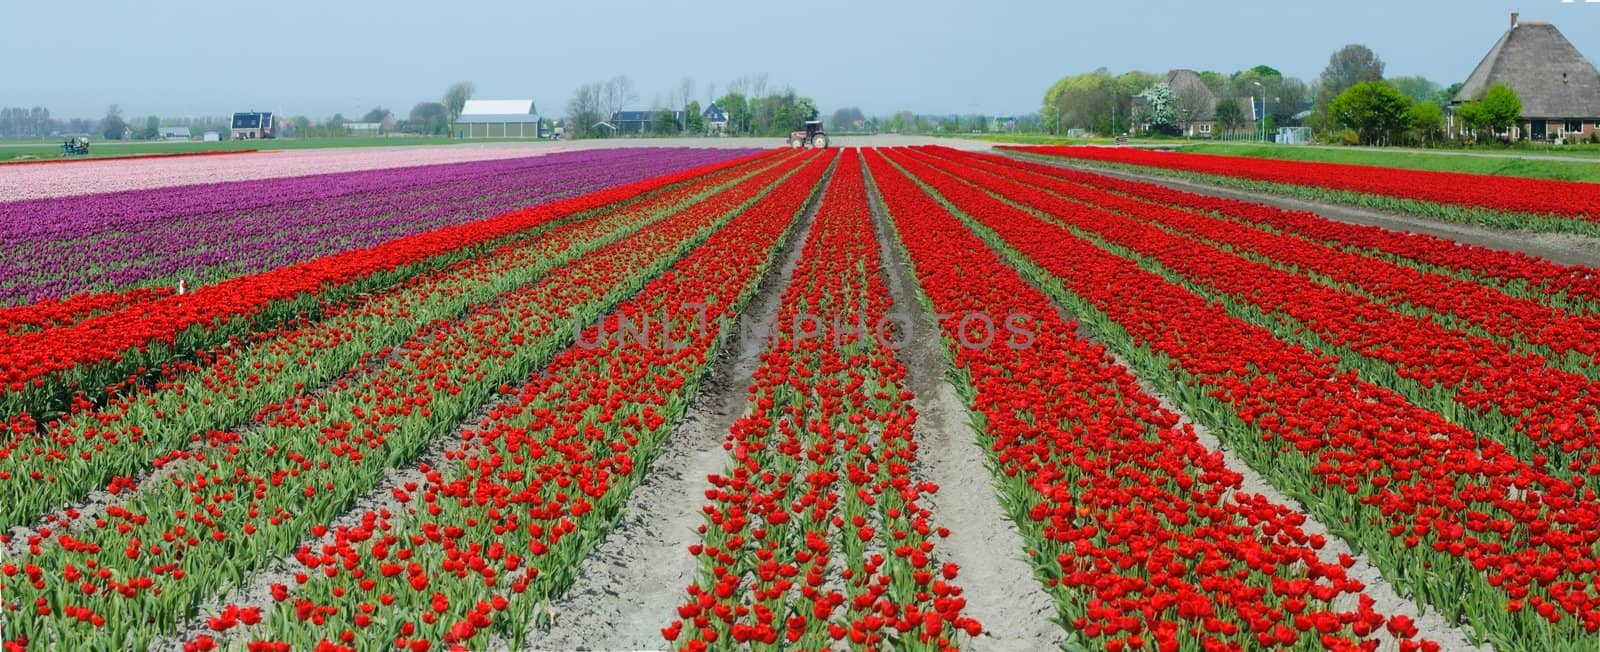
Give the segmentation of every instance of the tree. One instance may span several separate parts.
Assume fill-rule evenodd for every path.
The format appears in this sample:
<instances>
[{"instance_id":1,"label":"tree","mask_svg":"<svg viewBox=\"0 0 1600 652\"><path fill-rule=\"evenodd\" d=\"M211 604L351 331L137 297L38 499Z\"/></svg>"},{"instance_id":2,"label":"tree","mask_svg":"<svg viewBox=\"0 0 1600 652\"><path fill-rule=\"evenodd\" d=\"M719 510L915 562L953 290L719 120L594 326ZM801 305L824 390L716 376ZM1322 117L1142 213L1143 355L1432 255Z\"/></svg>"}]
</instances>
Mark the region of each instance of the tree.
<instances>
[{"instance_id":1,"label":"tree","mask_svg":"<svg viewBox=\"0 0 1600 652\"><path fill-rule=\"evenodd\" d=\"M392 117L392 112L380 106L376 106L364 114L361 122L374 123L381 123Z\"/></svg>"},{"instance_id":2,"label":"tree","mask_svg":"<svg viewBox=\"0 0 1600 652\"><path fill-rule=\"evenodd\" d=\"M1174 89L1172 108L1173 116L1181 125L1185 136L1190 135L1190 128L1193 122L1203 119L1205 115L1214 109L1215 98L1207 87L1202 84L1190 84L1182 84L1179 89Z\"/></svg>"},{"instance_id":3,"label":"tree","mask_svg":"<svg viewBox=\"0 0 1600 652\"><path fill-rule=\"evenodd\" d=\"M1219 72L1207 70L1196 73L1200 79L1211 92L1215 95L1222 95L1227 89L1229 79Z\"/></svg>"},{"instance_id":4,"label":"tree","mask_svg":"<svg viewBox=\"0 0 1600 652\"><path fill-rule=\"evenodd\" d=\"M1465 131L1476 139L1481 131L1487 128L1487 119L1481 103L1469 101L1458 106L1455 110L1455 114Z\"/></svg>"},{"instance_id":5,"label":"tree","mask_svg":"<svg viewBox=\"0 0 1600 652\"><path fill-rule=\"evenodd\" d=\"M471 98L476 89L471 81L462 81L450 85L443 96L441 103L446 107L448 122L455 122L460 115L467 100Z\"/></svg>"},{"instance_id":6,"label":"tree","mask_svg":"<svg viewBox=\"0 0 1600 652\"><path fill-rule=\"evenodd\" d=\"M337 113L326 121L325 126L327 133L331 136L344 134L345 126L349 121L342 113Z\"/></svg>"},{"instance_id":7,"label":"tree","mask_svg":"<svg viewBox=\"0 0 1600 652\"><path fill-rule=\"evenodd\" d=\"M752 113L766 116L765 121L756 123L753 133L770 136L784 135L793 130L800 129L805 121L816 119L819 112L812 98L797 95L793 88L785 86L782 91L769 96L759 98L753 102Z\"/></svg>"},{"instance_id":8,"label":"tree","mask_svg":"<svg viewBox=\"0 0 1600 652\"><path fill-rule=\"evenodd\" d=\"M1403 94L1409 97L1415 102L1431 102L1438 92L1440 88L1438 84L1421 76L1388 77L1387 81L1393 85Z\"/></svg>"},{"instance_id":9,"label":"tree","mask_svg":"<svg viewBox=\"0 0 1600 652\"><path fill-rule=\"evenodd\" d=\"M1138 96L1143 101L1140 107L1139 120L1148 125L1159 127L1171 126L1175 120L1172 107L1174 99L1170 86L1164 82L1158 82L1141 91Z\"/></svg>"},{"instance_id":10,"label":"tree","mask_svg":"<svg viewBox=\"0 0 1600 652\"><path fill-rule=\"evenodd\" d=\"M652 134L663 136L672 136L679 134L679 125L677 116L672 109L663 108L657 111L652 121Z\"/></svg>"},{"instance_id":11,"label":"tree","mask_svg":"<svg viewBox=\"0 0 1600 652\"><path fill-rule=\"evenodd\" d=\"M1520 119L1522 107L1520 99L1512 89L1503 84L1495 84L1486 93L1481 102L1485 127L1492 129L1496 133L1506 131Z\"/></svg>"},{"instance_id":12,"label":"tree","mask_svg":"<svg viewBox=\"0 0 1600 652\"><path fill-rule=\"evenodd\" d=\"M1432 146L1435 142L1444 125L1444 116L1443 111L1439 105L1431 101L1418 101L1411 106L1406 117L1407 122L1416 135L1417 143L1427 146Z\"/></svg>"},{"instance_id":13,"label":"tree","mask_svg":"<svg viewBox=\"0 0 1600 652\"><path fill-rule=\"evenodd\" d=\"M1320 83L1317 99L1318 109L1326 109L1333 99L1358 83L1383 80L1384 63L1370 48L1359 44L1350 44L1333 53L1319 79Z\"/></svg>"},{"instance_id":14,"label":"tree","mask_svg":"<svg viewBox=\"0 0 1600 652\"><path fill-rule=\"evenodd\" d=\"M122 113L119 105L113 104L107 107L105 115L100 122L100 130L105 138L109 140L123 140L127 126L122 117Z\"/></svg>"},{"instance_id":15,"label":"tree","mask_svg":"<svg viewBox=\"0 0 1600 652\"><path fill-rule=\"evenodd\" d=\"M751 133L766 134L771 131L773 121L772 108L767 100L769 96L767 92L768 78L768 73L761 73L750 77L749 82L750 94L749 111L750 129Z\"/></svg>"},{"instance_id":16,"label":"tree","mask_svg":"<svg viewBox=\"0 0 1600 652\"><path fill-rule=\"evenodd\" d=\"M160 134L159 123L159 119L155 116L148 116L145 121L145 126L141 137L146 140L152 140L157 138Z\"/></svg>"},{"instance_id":17,"label":"tree","mask_svg":"<svg viewBox=\"0 0 1600 652\"><path fill-rule=\"evenodd\" d=\"M1130 71L1115 77L1111 85L1112 97L1112 112L1107 130L1103 133L1117 134L1126 132L1133 123L1133 100L1145 89L1161 80L1160 76L1153 73L1138 71Z\"/></svg>"},{"instance_id":18,"label":"tree","mask_svg":"<svg viewBox=\"0 0 1600 652\"><path fill-rule=\"evenodd\" d=\"M418 133L429 134L443 133L448 127L448 112L445 106L438 102L419 102L413 107L408 115L409 128Z\"/></svg>"},{"instance_id":19,"label":"tree","mask_svg":"<svg viewBox=\"0 0 1600 652\"><path fill-rule=\"evenodd\" d=\"M750 116L749 103L743 94L736 92L730 91L715 102L727 113L729 123L728 128L732 135L740 135L748 132L750 125Z\"/></svg>"},{"instance_id":20,"label":"tree","mask_svg":"<svg viewBox=\"0 0 1600 652\"><path fill-rule=\"evenodd\" d=\"M860 109L856 107L842 107L834 111L829 120L830 128L841 131L855 129L859 127L858 123L865 123L865 117Z\"/></svg>"},{"instance_id":21,"label":"tree","mask_svg":"<svg viewBox=\"0 0 1600 652\"><path fill-rule=\"evenodd\" d=\"M638 96L632 81L626 75L620 75L602 83L600 96L600 108L607 121L617 112L622 110L637 100Z\"/></svg>"},{"instance_id":22,"label":"tree","mask_svg":"<svg viewBox=\"0 0 1600 652\"><path fill-rule=\"evenodd\" d=\"M1224 134L1231 134L1245 123L1247 119L1243 109L1240 105L1239 99L1231 96L1226 96L1218 100L1214 112L1214 119L1219 130Z\"/></svg>"},{"instance_id":23,"label":"tree","mask_svg":"<svg viewBox=\"0 0 1600 652\"><path fill-rule=\"evenodd\" d=\"M592 135L607 135L603 133L591 133L598 123L608 119L609 115L602 113L601 98L603 91L603 82L595 82L578 86L567 106L567 117L574 123L574 137L582 137ZM606 131L601 126L600 131Z\"/></svg>"},{"instance_id":24,"label":"tree","mask_svg":"<svg viewBox=\"0 0 1600 652\"><path fill-rule=\"evenodd\" d=\"M1329 105L1328 116L1335 124L1355 130L1362 144L1386 145L1392 142L1394 134L1408 127L1407 121L1412 101L1393 86L1381 81L1366 81L1354 85L1335 98Z\"/></svg>"},{"instance_id":25,"label":"tree","mask_svg":"<svg viewBox=\"0 0 1600 652\"><path fill-rule=\"evenodd\" d=\"M1107 70L1102 70L1062 78L1047 90L1040 114L1044 122L1063 131L1075 128L1093 129L1101 119L1109 120L1113 111L1116 83Z\"/></svg>"},{"instance_id":26,"label":"tree","mask_svg":"<svg viewBox=\"0 0 1600 652\"><path fill-rule=\"evenodd\" d=\"M693 95L694 82L688 76L681 78L674 108L679 109L684 109L690 101Z\"/></svg>"},{"instance_id":27,"label":"tree","mask_svg":"<svg viewBox=\"0 0 1600 652\"><path fill-rule=\"evenodd\" d=\"M706 129L701 106L698 100L691 99L685 106L684 113L685 133L693 135L700 135L704 134Z\"/></svg>"},{"instance_id":28,"label":"tree","mask_svg":"<svg viewBox=\"0 0 1600 652\"><path fill-rule=\"evenodd\" d=\"M1279 125L1285 125L1294 122L1297 114L1306 108L1313 96L1311 90L1305 82L1296 78L1284 78L1279 81L1276 91L1272 93L1273 99L1266 109L1272 122Z\"/></svg>"},{"instance_id":29,"label":"tree","mask_svg":"<svg viewBox=\"0 0 1600 652\"><path fill-rule=\"evenodd\" d=\"M51 119L48 110L42 107L36 106L30 109L22 107L9 107L0 109L0 136L39 136L48 135L63 127L60 121Z\"/></svg>"},{"instance_id":30,"label":"tree","mask_svg":"<svg viewBox=\"0 0 1600 652\"><path fill-rule=\"evenodd\" d=\"M800 119L804 121L817 120L820 116L820 110L813 98L806 96L797 96L793 101L796 108L796 113Z\"/></svg>"},{"instance_id":31,"label":"tree","mask_svg":"<svg viewBox=\"0 0 1600 652\"><path fill-rule=\"evenodd\" d=\"M1432 102L1442 107L1447 107L1451 105L1456 95L1465 84L1461 82L1457 82L1437 92L1431 99Z\"/></svg>"}]
</instances>

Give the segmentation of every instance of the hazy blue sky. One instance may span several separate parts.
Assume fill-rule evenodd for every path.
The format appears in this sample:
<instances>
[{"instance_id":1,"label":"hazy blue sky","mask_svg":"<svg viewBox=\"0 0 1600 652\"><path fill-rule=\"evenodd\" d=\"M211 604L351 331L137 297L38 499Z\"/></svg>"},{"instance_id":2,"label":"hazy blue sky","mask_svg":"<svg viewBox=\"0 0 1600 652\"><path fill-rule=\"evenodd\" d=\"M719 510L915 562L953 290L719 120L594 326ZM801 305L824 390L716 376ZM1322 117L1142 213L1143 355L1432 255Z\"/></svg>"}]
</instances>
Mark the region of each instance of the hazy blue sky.
<instances>
[{"instance_id":1,"label":"hazy blue sky","mask_svg":"<svg viewBox=\"0 0 1600 652\"><path fill-rule=\"evenodd\" d=\"M739 75L766 72L771 86L791 85L826 111L853 104L872 114L901 110L999 114L1036 111L1045 87L1063 75L1098 68L1162 71L1175 67L1229 71L1265 63L1307 80L1318 74L1332 51L1351 41L1368 44L1387 62L1390 75L1421 74L1445 84L1463 79L1508 25L1509 11L1520 9L1525 19L1553 21L1592 61L1600 54L1600 3L1544 0L1487 1L1338 0L1333 2L1149 0L1142 2L815 1L766 4L733 1L561 3L494 1L442 2L355 2L286 0L141 2L96 0L90 3L11 2L0 14L0 106L44 105L57 117L97 117L110 102L120 103L126 115L214 115L251 108L317 116L358 114L378 103L403 115L417 100L435 100L452 80L472 80L483 98L533 97L544 114L558 113L578 84L626 73L636 82L642 108L689 76L701 96L709 80L720 90Z\"/></svg>"}]
</instances>

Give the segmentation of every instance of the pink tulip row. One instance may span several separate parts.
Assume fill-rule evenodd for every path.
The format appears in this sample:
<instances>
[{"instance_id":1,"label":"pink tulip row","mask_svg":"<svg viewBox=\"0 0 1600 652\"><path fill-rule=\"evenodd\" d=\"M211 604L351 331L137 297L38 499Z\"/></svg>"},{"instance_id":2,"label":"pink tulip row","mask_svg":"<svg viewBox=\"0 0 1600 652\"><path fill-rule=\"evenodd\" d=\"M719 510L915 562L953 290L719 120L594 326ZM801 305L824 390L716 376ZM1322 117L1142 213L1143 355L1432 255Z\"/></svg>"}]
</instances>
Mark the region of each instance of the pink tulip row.
<instances>
[{"instance_id":1,"label":"pink tulip row","mask_svg":"<svg viewBox=\"0 0 1600 652\"><path fill-rule=\"evenodd\" d=\"M270 151L219 157L165 157L81 162L73 165L36 165L0 166L0 201L47 198L130 190L368 170L537 156L566 150L558 147L533 147L510 144L413 147L379 147Z\"/></svg>"}]
</instances>

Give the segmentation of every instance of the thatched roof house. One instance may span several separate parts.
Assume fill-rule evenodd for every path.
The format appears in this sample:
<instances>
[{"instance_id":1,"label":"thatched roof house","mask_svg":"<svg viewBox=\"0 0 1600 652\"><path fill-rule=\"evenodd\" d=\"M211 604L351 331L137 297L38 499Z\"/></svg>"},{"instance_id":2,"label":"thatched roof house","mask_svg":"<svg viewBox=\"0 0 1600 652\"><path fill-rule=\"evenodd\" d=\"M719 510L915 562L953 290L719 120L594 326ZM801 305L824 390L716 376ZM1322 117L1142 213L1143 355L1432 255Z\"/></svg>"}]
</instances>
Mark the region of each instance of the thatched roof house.
<instances>
[{"instance_id":1,"label":"thatched roof house","mask_svg":"<svg viewBox=\"0 0 1600 652\"><path fill-rule=\"evenodd\" d=\"M1164 80L1174 94L1174 110L1186 136L1213 137L1219 133L1216 123L1216 108L1221 101L1207 85L1196 71L1188 69L1173 69L1168 72ZM1258 111L1252 97L1245 96L1233 99L1238 106L1244 121L1240 129L1247 132L1255 129Z\"/></svg>"},{"instance_id":2,"label":"thatched roof house","mask_svg":"<svg viewBox=\"0 0 1600 652\"><path fill-rule=\"evenodd\" d=\"M1512 13L1510 27L1481 61L1452 100L1452 105L1480 99L1494 84L1504 84L1516 92L1522 103L1523 123L1515 137L1525 136L1540 140L1565 135L1586 137L1596 130L1596 121L1600 121L1600 73L1551 23L1544 21L1519 21L1518 14Z\"/></svg>"}]
</instances>

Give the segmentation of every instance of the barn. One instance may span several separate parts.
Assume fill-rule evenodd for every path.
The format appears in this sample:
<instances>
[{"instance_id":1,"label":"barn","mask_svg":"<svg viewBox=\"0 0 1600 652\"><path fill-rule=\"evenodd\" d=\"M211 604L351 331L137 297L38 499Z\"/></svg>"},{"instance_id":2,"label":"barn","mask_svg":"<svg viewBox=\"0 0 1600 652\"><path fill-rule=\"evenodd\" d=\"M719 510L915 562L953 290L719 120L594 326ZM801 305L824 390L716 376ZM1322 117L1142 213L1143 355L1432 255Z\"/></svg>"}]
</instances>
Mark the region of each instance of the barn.
<instances>
[{"instance_id":1,"label":"barn","mask_svg":"<svg viewBox=\"0 0 1600 652\"><path fill-rule=\"evenodd\" d=\"M1503 84L1511 88L1522 102L1522 118L1512 132L1513 139L1551 140L1587 138L1600 131L1600 73L1553 24L1543 21L1522 21L1512 12L1510 26L1477 66L1451 101L1452 108L1466 102L1480 100L1493 85Z\"/></svg>"},{"instance_id":2,"label":"barn","mask_svg":"<svg viewBox=\"0 0 1600 652\"><path fill-rule=\"evenodd\" d=\"M466 101L460 114L451 126L451 133L460 138L537 138L542 136L540 118L535 112L534 100L528 99L498 100L473 100Z\"/></svg>"}]
</instances>

